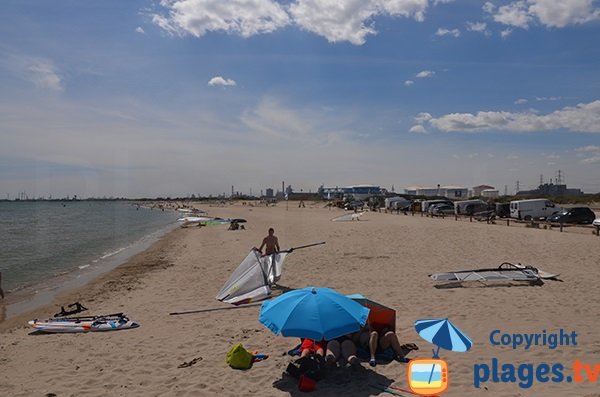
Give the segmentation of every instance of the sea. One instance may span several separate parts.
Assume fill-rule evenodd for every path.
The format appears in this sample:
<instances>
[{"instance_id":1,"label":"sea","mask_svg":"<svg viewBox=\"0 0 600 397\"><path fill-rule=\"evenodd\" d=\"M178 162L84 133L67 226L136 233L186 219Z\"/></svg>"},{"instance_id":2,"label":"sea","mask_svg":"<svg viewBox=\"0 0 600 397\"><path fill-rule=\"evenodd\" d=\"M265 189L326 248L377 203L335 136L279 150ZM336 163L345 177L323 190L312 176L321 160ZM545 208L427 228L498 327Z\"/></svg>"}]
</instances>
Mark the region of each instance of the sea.
<instances>
[{"instance_id":1,"label":"sea","mask_svg":"<svg viewBox=\"0 0 600 397\"><path fill-rule=\"evenodd\" d=\"M48 302L54 296L63 289L83 285L94 277L112 269L133 255L144 250L160 237L176 226L177 212L171 210L151 209L133 202L100 200L94 201L0 201L0 271L2 275L2 287L7 297L21 296L19 301L9 306L6 317Z\"/></svg>"}]
</instances>

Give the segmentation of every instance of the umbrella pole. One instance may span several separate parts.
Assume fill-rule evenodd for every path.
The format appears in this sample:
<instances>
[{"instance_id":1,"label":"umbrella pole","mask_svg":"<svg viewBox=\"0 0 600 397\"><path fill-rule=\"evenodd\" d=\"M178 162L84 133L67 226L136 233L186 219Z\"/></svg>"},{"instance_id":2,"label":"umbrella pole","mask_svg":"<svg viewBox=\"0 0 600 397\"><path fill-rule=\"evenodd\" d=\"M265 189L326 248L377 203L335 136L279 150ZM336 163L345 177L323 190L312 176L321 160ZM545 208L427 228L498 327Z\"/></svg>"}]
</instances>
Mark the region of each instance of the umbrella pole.
<instances>
[{"instance_id":1,"label":"umbrella pole","mask_svg":"<svg viewBox=\"0 0 600 397\"><path fill-rule=\"evenodd\" d=\"M428 384L430 384L432 379L433 373L435 368L435 364L433 364L432 367L432 369L429 377ZM439 358L438 352L439 353L440 348L438 345L437 350L438 351L434 351L434 355L433 358Z\"/></svg>"}]
</instances>

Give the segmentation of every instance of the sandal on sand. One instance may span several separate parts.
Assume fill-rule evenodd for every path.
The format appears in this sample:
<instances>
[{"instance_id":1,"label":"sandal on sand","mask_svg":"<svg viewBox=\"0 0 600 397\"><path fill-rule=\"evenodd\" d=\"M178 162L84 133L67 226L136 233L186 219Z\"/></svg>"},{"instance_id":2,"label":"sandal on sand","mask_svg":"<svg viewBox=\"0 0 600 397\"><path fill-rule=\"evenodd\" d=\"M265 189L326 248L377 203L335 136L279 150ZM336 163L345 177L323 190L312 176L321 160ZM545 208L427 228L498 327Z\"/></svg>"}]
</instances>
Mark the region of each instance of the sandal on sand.
<instances>
[{"instance_id":1,"label":"sandal on sand","mask_svg":"<svg viewBox=\"0 0 600 397\"><path fill-rule=\"evenodd\" d=\"M369 364L371 367L375 367L376 365L376 360L373 358L372 358L369 360Z\"/></svg>"}]
</instances>

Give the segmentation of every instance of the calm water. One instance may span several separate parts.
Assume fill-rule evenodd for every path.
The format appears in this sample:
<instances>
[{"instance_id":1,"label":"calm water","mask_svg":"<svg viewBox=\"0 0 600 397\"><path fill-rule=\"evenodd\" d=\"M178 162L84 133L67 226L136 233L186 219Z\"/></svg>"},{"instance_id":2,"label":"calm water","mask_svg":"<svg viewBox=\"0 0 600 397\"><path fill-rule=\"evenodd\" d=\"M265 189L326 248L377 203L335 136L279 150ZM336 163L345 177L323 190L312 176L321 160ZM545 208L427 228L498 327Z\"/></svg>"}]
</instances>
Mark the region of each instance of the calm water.
<instances>
[{"instance_id":1,"label":"calm water","mask_svg":"<svg viewBox=\"0 0 600 397\"><path fill-rule=\"evenodd\" d=\"M100 265L107 259L131 248L149 236L165 230L176 222L177 214L172 211L151 210L137 207L127 202L82 201L74 202L0 202L0 267L3 289L10 292L47 281L56 276Z\"/></svg>"}]
</instances>

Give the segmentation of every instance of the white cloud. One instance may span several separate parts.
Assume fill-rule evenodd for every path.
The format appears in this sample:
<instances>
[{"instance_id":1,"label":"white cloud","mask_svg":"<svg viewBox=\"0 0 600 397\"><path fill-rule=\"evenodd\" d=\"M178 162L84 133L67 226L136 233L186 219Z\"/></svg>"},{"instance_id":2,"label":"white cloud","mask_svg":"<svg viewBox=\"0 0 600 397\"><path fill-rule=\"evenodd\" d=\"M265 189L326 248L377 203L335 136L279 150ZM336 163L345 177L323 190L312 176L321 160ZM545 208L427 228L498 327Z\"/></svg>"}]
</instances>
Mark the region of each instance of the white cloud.
<instances>
[{"instance_id":1,"label":"white cloud","mask_svg":"<svg viewBox=\"0 0 600 397\"><path fill-rule=\"evenodd\" d=\"M560 28L574 24L581 24L600 19L600 9L593 7L593 0L564 0L560 1L554 0L530 0L529 12L537 17L542 25L549 27L556 27Z\"/></svg>"},{"instance_id":2,"label":"white cloud","mask_svg":"<svg viewBox=\"0 0 600 397\"><path fill-rule=\"evenodd\" d=\"M410 133L424 134L427 132L425 128L421 125L419 124L411 127L409 130Z\"/></svg>"},{"instance_id":3,"label":"white cloud","mask_svg":"<svg viewBox=\"0 0 600 397\"><path fill-rule=\"evenodd\" d=\"M587 146L576 148L575 151L580 152L600 152L600 146L591 145L587 145Z\"/></svg>"},{"instance_id":4,"label":"white cloud","mask_svg":"<svg viewBox=\"0 0 600 397\"><path fill-rule=\"evenodd\" d=\"M434 6L437 6L439 4L445 4L453 2L455 0L434 0L433 3Z\"/></svg>"},{"instance_id":5,"label":"white cloud","mask_svg":"<svg viewBox=\"0 0 600 397\"><path fill-rule=\"evenodd\" d=\"M55 67L52 63L46 60L37 59L39 60L31 60L27 68L28 76L29 80L39 87L56 91L63 91L62 80Z\"/></svg>"},{"instance_id":6,"label":"white cloud","mask_svg":"<svg viewBox=\"0 0 600 397\"><path fill-rule=\"evenodd\" d=\"M495 21L503 24L526 29L534 22L536 22L546 27L562 28L569 25L582 24L600 19L600 9L594 6L594 0L518 0L497 8L491 3L485 3L483 8L485 12L492 14Z\"/></svg>"},{"instance_id":7,"label":"white cloud","mask_svg":"<svg viewBox=\"0 0 600 397\"><path fill-rule=\"evenodd\" d=\"M537 114L529 112L515 113L500 111L481 111L475 114L467 113L453 113L429 120L429 124L443 132L472 132L495 131L527 132L550 131L563 129L574 132L600 133L600 99L592 102L579 104L574 107L566 107L548 114Z\"/></svg>"},{"instance_id":8,"label":"white cloud","mask_svg":"<svg viewBox=\"0 0 600 397\"><path fill-rule=\"evenodd\" d=\"M145 32L143 28L139 26L134 30L138 33L142 34L146 33Z\"/></svg>"},{"instance_id":9,"label":"white cloud","mask_svg":"<svg viewBox=\"0 0 600 397\"><path fill-rule=\"evenodd\" d=\"M418 78L427 78L432 77L436 74L434 73L436 72L428 70L424 70L418 73L417 73L415 77Z\"/></svg>"},{"instance_id":10,"label":"white cloud","mask_svg":"<svg viewBox=\"0 0 600 397\"><path fill-rule=\"evenodd\" d=\"M257 34L270 33L291 24L326 38L330 42L347 41L356 45L364 44L367 36L376 34L373 19L378 16L400 17L413 18L418 21L423 21L429 4L429 0L296 0L289 2L270 0L162 0L160 4L165 12L152 15L152 22L171 34L201 37L208 32L224 32L249 37Z\"/></svg>"},{"instance_id":11,"label":"white cloud","mask_svg":"<svg viewBox=\"0 0 600 397\"><path fill-rule=\"evenodd\" d=\"M519 159L519 156L515 155L510 154L512 155L507 155L506 158L508 160L514 160Z\"/></svg>"},{"instance_id":12,"label":"white cloud","mask_svg":"<svg viewBox=\"0 0 600 397\"><path fill-rule=\"evenodd\" d=\"M505 39L512 34L513 30L510 28L506 28L508 29L501 30L500 34L502 39Z\"/></svg>"},{"instance_id":13,"label":"white cloud","mask_svg":"<svg viewBox=\"0 0 600 397\"><path fill-rule=\"evenodd\" d=\"M476 32L482 33L489 37L490 33L487 29L487 24L484 22L466 22L467 30L471 31Z\"/></svg>"},{"instance_id":14,"label":"white cloud","mask_svg":"<svg viewBox=\"0 0 600 397\"><path fill-rule=\"evenodd\" d=\"M600 156L593 156L595 157L586 158L581 160L580 163L585 164L599 164L600 162Z\"/></svg>"},{"instance_id":15,"label":"white cloud","mask_svg":"<svg viewBox=\"0 0 600 397\"><path fill-rule=\"evenodd\" d=\"M454 29L450 30L446 28L438 28L438 29L435 34L435 35L440 36L445 36L447 35L452 36L456 38L460 37L461 34L459 29Z\"/></svg>"},{"instance_id":16,"label":"white cloud","mask_svg":"<svg viewBox=\"0 0 600 397\"><path fill-rule=\"evenodd\" d=\"M230 79L223 78L222 76L215 76L209 80L208 85L213 86L236 86L236 82L234 80Z\"/></svg>"},{"instance_id":17,"label":"white cloud","mask_svg":"<svg viewBox=\"0 0 600 397\"><path fill-rule=\"evenodd\" d=\"M562 99L561 97L556 96L552 96L550 97L535 97L536 101L554 101Z\"/></svg>"},{"instance_id":18,"label":"white cloud","mask_svg":"<svg viewBox=\"0 0 600 397\"><path fill-rule=\"evenodd\" d=\"M410 80L406 80L404 83L405 86L410 86L414 84L414 81Z\"/></svg>"},{"instance_id":19,"label":"white cloud","mask_svg":"<svg viewBox=\"0 0 600 397\"><path fill-rule=\"evenodd\" d=\"M497 9L497 13L493 15L495 21L503 24L522 28L527 29L533 17L528 13L526 1L517 1L500 7Z\"/></svg>"},{"instance_id":20,"label":"white cloud","mask_svg":"<svg viewBox=\"0 0 600 397\"><path fill-rule=\"evenodd\" d=\"M432 115L428 113L424 112L420 112L415 118L415 122L419 124L422 124L432 119Z\"/></svg>"},{"instance_id":21,"label":"white cloud","mask_svg":"<svg viewBox=\"0 0 600 397\"><path fill-rule=\"evenodd\" d=\"M549 159L560 159L560 155L552 154L551 155L547 155L546 158Z\"/></svg>"},{"instance_id":22,"label":"white cloud","mask_svg":"<svg viewBox=\"0 0 600 397\"><path fill-rule=\"evenodd\" d=\"M249 37L257 34L270 33L289 24L290 18L281 5L271 0L231 0L227 1L217 0L162 0L160 4L166 11L167 15L154 14L152 19L155 24L170 33L181 35L191 35L200 38L208 32L220 31L239 35L243 37Z\"/></svg>"},{"instance_id":23,"label":"white cloud","mask_svg":"<svg viewBox=\"0 0 600 397\"><path fill-rule=\"evenodd\" d=\"M373 35L377 33L374 27L373 18L379 15L395 17L411 17L418 21L423 21L428 4L428 0L340 0L336 1L326 0L297 0L289 6L289 11L295 23L303 29L324 37L331 43L346 41L356 45L365 44L367 35Z\"/></svg>"},{"instance_id":24,"label":"white cloud","mask_svg":"<svg viewBox=\"0 0 600 397\"><path fill-rule=\"evenodd\" d=\"M479 154L477 153L471 153L466 156L470 159L473 159L479 157Z\"/></svg>"},{"instance_id":25,"label":"white cloud","mask_svg":"<svg viewBox=\"0 0 600 397\"><path fill-rule=\"evenodd\" d=\"M492 3L490 2L486 2L482 7L483 11L487 13L492 13L496 10L496 6Z\"/></svg>"},{"instance_id":26,"label":"white cloud","mask_svg":"<svg viewBox=\"0 0 600 397\"><path fill-rule=\"evenodd\" d=\"M514 101L514 104L520 105L518 104L524 104L528 102L528 100L523 98L521 98Z\"/></svg>"}]
</instances>

